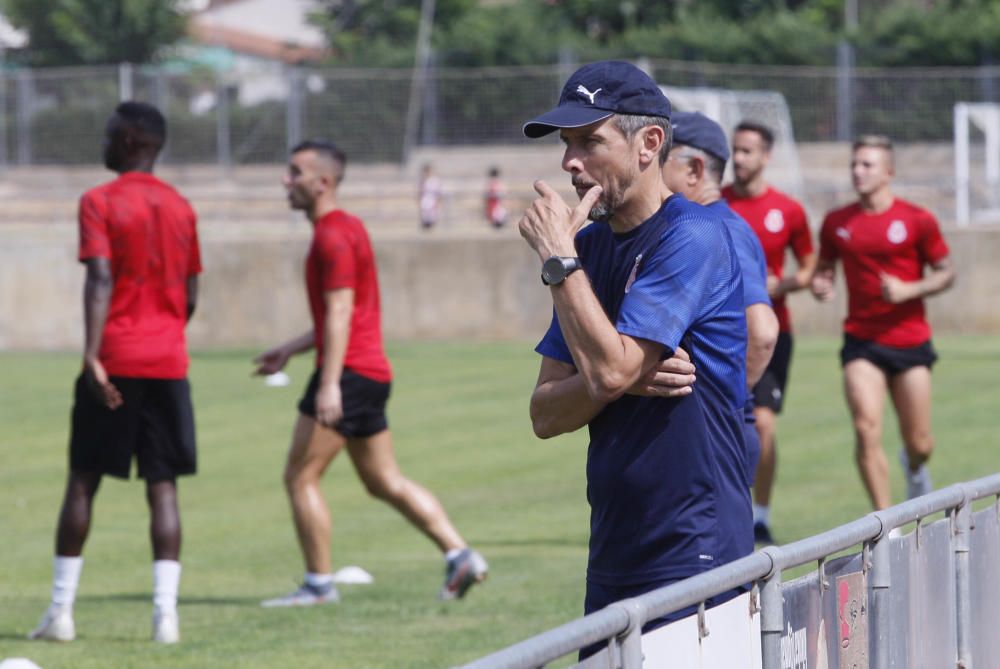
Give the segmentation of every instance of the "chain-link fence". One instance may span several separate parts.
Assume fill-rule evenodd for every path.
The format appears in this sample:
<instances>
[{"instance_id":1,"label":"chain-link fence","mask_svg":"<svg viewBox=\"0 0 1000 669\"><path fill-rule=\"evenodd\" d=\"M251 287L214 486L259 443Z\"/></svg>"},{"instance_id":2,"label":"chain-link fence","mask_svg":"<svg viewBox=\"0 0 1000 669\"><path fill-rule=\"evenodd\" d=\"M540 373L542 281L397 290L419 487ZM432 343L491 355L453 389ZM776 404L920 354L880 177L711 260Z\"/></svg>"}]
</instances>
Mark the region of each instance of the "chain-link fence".
<instances>
[{"instance_id":1,"label":"chain-link fence","mask_svg":"<svg viewBox=\"0 0 1000 669\"><path fill-rule=\"evenodd\" d=\"M0 165L93 164L106 118L118 100L134 98L156 103L167 114L171 135L163 162L177 164L217 163L222 166L282 161L289 146L308 136L325 136L338 141L355 161L401 161L412 145L439 146L520 143L522 121L552 105L571 66L543 66L519 68L433 69L413 87L413 70L306 68L273 65L227 72L124 65L99 68L27 69L0 73ZM956 102L995 102L1000 95L1000 67L929 69L855 69L745 66L653 60L647 64L656 80L672 86L778 91L787 99L797 141L833 141L861 132L882 132L901 142L952 140L952 109ZM419 110L417 127L406 128L410 104Z\"/></svg>"}]
</instances>

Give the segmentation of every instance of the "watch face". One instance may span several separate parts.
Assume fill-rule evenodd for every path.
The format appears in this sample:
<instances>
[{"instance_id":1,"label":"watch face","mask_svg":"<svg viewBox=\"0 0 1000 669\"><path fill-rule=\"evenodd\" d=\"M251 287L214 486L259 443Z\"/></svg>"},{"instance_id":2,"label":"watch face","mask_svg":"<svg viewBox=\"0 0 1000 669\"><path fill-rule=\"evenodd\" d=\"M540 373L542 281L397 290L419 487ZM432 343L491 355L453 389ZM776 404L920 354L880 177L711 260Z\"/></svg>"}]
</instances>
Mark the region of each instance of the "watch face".
<instances>
[{"instance_id":1,"label":"watch face","mask_svg":"<svg viewBox=\"0 0 1000 669\"><path fill-rule=\"evenodd\" d=\"M560 257L550 257L543 263L542 270L542 276L546 283L550 285L561 283L566 278L566 269Z\"/></svg>"}]
</instances>

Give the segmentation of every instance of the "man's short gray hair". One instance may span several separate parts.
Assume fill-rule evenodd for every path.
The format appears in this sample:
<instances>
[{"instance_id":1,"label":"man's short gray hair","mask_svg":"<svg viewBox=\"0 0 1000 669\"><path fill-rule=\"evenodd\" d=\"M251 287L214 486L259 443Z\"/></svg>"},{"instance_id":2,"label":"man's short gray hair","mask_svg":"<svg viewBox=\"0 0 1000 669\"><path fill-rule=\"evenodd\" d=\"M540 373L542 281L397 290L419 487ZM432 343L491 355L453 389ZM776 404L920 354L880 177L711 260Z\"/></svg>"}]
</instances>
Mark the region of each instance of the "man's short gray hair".
<instances>
[{"instance_id":1,"label":"man's short gray hair","mask_svg":"<svg viewBox=\"0 0 1000 669\"><path fill-rule=\"evenodd\" d=\"M672 126L669 120L665 117L628 114L615 114L612 118L615 125L629 141L643 128L649 126L655 126L664 130L664 141L658 157L661 168L665 163L672 146Z\"/></svg>"},{"instance_id":2,"label":"man's short gray hair","mask_svg":"<svg viewBox=\"0 0 1000 669\"><path fill-rule=\"evenodd\" d=\"M677 144L678 147L683 147L684 151L680 157L687 158L697 157L702 160L707 174L720 186L722 182L726 163L727 162L701 149L683 144Z\"/></svg>"}]
</instances>

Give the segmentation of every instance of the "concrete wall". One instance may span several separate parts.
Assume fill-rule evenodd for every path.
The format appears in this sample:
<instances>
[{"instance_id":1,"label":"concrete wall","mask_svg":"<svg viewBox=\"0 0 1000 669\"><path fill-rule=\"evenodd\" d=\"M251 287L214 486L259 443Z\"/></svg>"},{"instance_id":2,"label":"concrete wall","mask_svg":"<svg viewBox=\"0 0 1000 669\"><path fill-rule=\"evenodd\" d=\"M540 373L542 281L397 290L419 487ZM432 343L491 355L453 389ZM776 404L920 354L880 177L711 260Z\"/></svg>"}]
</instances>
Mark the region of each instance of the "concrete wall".
<instances>
[{"instance_id":1,"label":"concrete wall","mask_svg":"<svg viewBox=\"0 0 1000 669\"><path fill-rule=\"evenodd\" d=\"M539 262L512 229L499 232L379 235L373 240L379 263L385 336L394 339L460 338L537 340L550 320L550 296L539 280ZM245 238L237 227L205 226L202 239L204 267L199 309L188 331L192 348L268 346L309 329L301 266L308 242L308 226L303 222L294 231L284 226L270 234ZM81 299L83 268L75 259L75 227L65 225L0 226L0 350L79 349L82 341ZM1000 230L946 230L960 280L953 290L928 302L932 325L937 333L1000 334ZM806 294L793 295L790 301L797 333L837 334L844 310L842 289L835 305L818 305Z\"/></svg>"}]
</instances>

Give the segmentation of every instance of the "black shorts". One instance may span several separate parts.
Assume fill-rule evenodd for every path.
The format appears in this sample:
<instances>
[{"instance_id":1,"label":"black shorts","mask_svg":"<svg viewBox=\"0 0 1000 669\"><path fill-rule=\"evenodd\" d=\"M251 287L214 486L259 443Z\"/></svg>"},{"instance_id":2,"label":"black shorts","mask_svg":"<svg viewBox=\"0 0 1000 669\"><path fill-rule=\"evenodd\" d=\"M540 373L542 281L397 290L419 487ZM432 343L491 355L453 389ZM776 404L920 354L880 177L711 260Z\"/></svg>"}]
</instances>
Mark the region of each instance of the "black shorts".
<instances>
[{"instance_id":1,"label":"black shorts","mask_svg":"<svg viewBox=\"0 0 1000 669\"><path fill-rule=\"evenodd\" d=\"M123 377L111 377L110 381L122 392L123 404L112 411L97 400L81 374L76 380L74 403L71 416L70 465L73 470L105 474L124 479L129 479L133 455L138 463L138 476L151 482L171 480L181 475L195 474L197 467L194 417L190 396L190 387L187 379L154 379Z\"/></svg>"},{"instance_id":2,"label":"black shorts","mask_svg":"<svg viewBox=\"0 0 1000 669\"><path fill-rule=\"evenodd\" d=\"M385 409L390 394L391 384L373 380L345 368L342 372L340 384L343 408L343 417L335 426L336 431L348 438L364 438L385 430L388 426ZM317 369L311 377L304 394L298 404L299 413L316 419L315 403L321 371Z\"/></svg>"},{"instance_id":3,"label":"black shorts","mask_svg":"<svg viewBox=\"0 0 1000 669\"><path fill-rule=\"evenodd\" d=\"M777 413L781 413L788 376L793 346L793 339L791 333L781 331L778 336L772 357L765 371L753 389L753 396L754 406L768 408Z\"/></svg>"},{"instance_id":4,"label":"black shorts","mask_svg":"<svg viewBox=\"0 0 1000 669\"><path fill-rule=\"evenodd\" d=\"M931 369L937 358L931 339L917 346L904 348L884 346L868 340L861 339L845 334L843 347L840 352L841 363L844 367L850 362L857 359L864 359L871 362L882 370L888 377L918 366L924 366Z\"/></svg>"}]
</instances>

